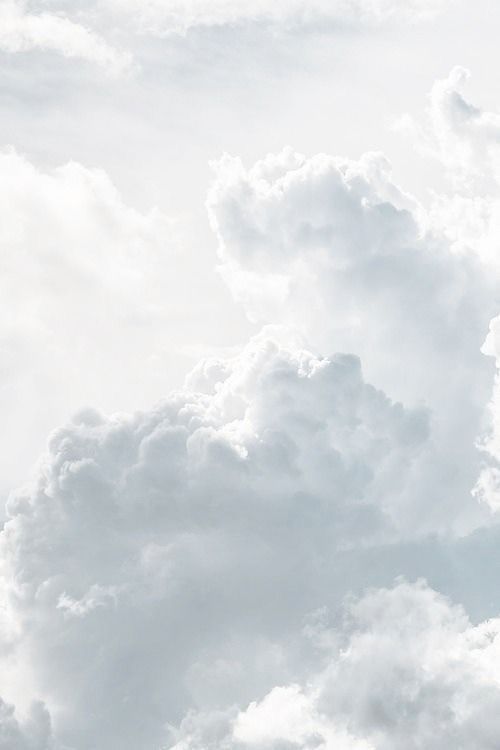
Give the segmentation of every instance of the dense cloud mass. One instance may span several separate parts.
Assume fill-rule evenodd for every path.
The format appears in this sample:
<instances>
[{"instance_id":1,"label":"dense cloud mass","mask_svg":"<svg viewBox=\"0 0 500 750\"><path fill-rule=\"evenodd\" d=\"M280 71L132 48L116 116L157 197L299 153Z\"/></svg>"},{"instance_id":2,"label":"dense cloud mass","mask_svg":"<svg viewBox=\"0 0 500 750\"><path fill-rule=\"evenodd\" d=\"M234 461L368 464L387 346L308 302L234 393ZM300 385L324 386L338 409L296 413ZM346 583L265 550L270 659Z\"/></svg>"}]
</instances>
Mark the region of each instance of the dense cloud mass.
<instances>
[{"instance_id":1,"label":"dense cloud mass","mask_svg":"<svg viewBox=\"0 0 500 750\"><path fill-rule=\"evenodd\" d=\"M208 203L214 229L218 233L222 275L251 318L261 322L279 321L298 328L320 350L335 348L359 353L371 377L403 398L424 399L433 405L441 402L445 392L456 398L446 364L452 352L462 368L456 388L463 388L467 378L473 378L482 400L490 385L490 372L479 351L489 320L495 312L494 283L473 253L457 255L441 232L432 231L425 210L391 181L390 166L381 154L366 154L358 163L321 154L308 158L287 149L280 154L270 155L247 171L238 158L224 157L216 166L217 176ZM406 371L402 381L396 363ZM481 383L481 373L486 370L485 380Z\"/></svg>"},{"instance_id":2,"label":"dense cloud mass","mask_svg":"<svg viewBox=\"0 0 500 750\"><path fill-rule=\"evenodd\" d=\"M409 412L363 381L358 360L350 355L321 361L307 352L282 349L272 339L258 337L233 361L206 361L189 376L190 391L174 395L151 412L108 419L87 411L53 435L35 490L11 496L2 543L6 589L13 625L12 646L22 660L29 653L33 683L59 707L70 746L85 747L98 737L102 748L113 740L124 747L144 746L184 705L191 693L205 695L209 681L225 695L231 670L249 673L243 685L231 685L235 697L288 667L288 656L279 654L280 642L310 609L321 605L329 579L334 586L336 551L397 533L396 497L405 490L400 471L404 464L409 477L427 433L426 413ZM256 665L246 661L256 651Z\"/></svg>"},{"instance_id":3,"label":"dense cloud mass","mask_svg":"<svg viewBox=\"0 0 500 750\"><path fill-rule=\"evenodd\" d=\"M470 493L483 461L474 444L487 422L486 407L491 391L493 369L481 350L489 322L497 310L498 284L489 264L477 245L459 253L436 217L439 211L449 210L447 197L438 198L429 211L393 183L387 161L380 154L368 154L356 162L320 154L308 159L288 149L245 169L240 160L226 156L216 166L216 177L208 202L212 223L219 238L220 272L251 319L262 322L279 321L300 330L313 350L354 352L360 355L368 379L408 405L421 404L430 410L431 437L428 454L422 459L413 481L419 511L409 519L407 507L403 513L413 526L441 510L446 514L445 527L454 526L458 506L469 507Z\"/></svg>"},{"instance_id":4,"label":"dense cloud mass","mask_svg":"<svg viewBox=\"0 0 500 750\"><path fill-rule=\"evenodd\" d=\"M434 85L422 124L405 116L398 128L409 131L419 150L439 162L448 188L419 201L396 183L384 154L368 152L356 160L320 153L304 156L287 147L246 167L240 158L226 155L218 161L206 204L222 278L259 333L229 353L204 357L188 374L182 386L151 407L108 414L88 406L51 433L32 480L10 494L0 535L0 750L402 750L495 750L500 734L499 619L495 597L500 556L500 336L498 263L499 215L498 114L481 110L465 98L466 69L457 68ZM172 302L186 296L184 310L194 308L194 282L183 288L173 223L159 210L135 210L128 206L105 172L73 163L42 171L13 148L0 153L2 299L0 388L5 422L29 437L29 429L12 403L23 400L34 415L84 372L89 394L150 392L168 364L164 349ZM193 29L257 24L287 30L330 23L359 24L425 16L442 4L416 0L403 6L390 0L327 2L150 2L104 0L84 6L53 2L0 3L0 46L4 51L49 50L118 68L130 62L93 31L107 25L119 37L127 26L160 37Z\"/></svg>"},{"instance_id":5,"label":"dense cloud mass","mask_svg":"<svg viewBox=\"0 0 500 750\"><path fill-rule=\"evenodd\" d=\"M496 748L499 732L500 682L498 670L500 621L495 620L473 627L463 611L420 583L413 585L401 582L392 589L372 591L347 606L343 626L331 629L322 622L310 632L323 654L323 666L302 685L294 684L276 687L260 700L239 711L235 709L226 713L192 714L184 720L171 750L254 750L324 748L343 750L395 750L402 748L440 750L445 747L484 750Z\"/></svg>"}]
</instances>

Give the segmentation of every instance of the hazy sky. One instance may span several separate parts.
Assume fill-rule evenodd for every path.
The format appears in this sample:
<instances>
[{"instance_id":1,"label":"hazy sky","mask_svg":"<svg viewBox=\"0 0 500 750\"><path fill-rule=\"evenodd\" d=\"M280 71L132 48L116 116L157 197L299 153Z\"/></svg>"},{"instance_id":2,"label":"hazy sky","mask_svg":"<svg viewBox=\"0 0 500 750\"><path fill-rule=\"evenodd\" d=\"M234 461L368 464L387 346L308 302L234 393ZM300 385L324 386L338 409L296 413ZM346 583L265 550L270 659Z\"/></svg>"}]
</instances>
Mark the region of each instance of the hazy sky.
<instances>
[{"instance_id":1,"label":"hazy sky","mask_svg":"<svg viewBox=\"0 0 500 750\"><path fill-rule=\"evenodd\" d=\"M500 261L500 68L498 3L488 0L0 0L0 410L0 750L402 750L492 750L500 746L500 525Z\"/></svg>"}]
</instances>

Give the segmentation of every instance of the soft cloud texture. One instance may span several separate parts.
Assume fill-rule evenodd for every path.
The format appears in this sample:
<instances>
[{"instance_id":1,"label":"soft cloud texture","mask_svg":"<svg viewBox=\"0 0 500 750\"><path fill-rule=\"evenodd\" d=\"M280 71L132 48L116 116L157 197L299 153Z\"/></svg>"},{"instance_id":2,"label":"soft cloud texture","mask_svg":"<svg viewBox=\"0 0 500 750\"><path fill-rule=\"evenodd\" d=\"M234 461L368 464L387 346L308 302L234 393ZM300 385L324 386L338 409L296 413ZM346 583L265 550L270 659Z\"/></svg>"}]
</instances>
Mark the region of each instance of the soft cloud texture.
<instances>
[{"instance_id":1,"label":"soft cloud texture","mask_svg":"<svg viewBox=\"0 0 500 750\"><path fill-rule=\"evenodd\" d=\"M207 206L219 247L220 271L237 301L264 330L231 356L206 357L188 375L184 385L155 406L108 416L90 407L53 432L32 482L10 495L0 539L0 746L10 750L159 750L305 750L494 749L499 730L498 620L474 625L463 610L424 583L392 582L401 574L412 580L428 569L446 591L458 579L461 597L496 570L482 548L497 541L498 466L482 468L484 460L500 461L495 390L492 436L482 453L475 444L488 421L494 365L479 351L491 318L497 313L498 283L482 250L450 236L443 220L447 195L426 208L394 182L387 159L371 152L356 160L320 154L308 158L286 148L246 169L240 159L226 156L218 163ZM147 392L168 366L163 349L168 320L166 300L184 293L169 252L174 227L161 212L130 209L105 173L73 163L44 172L11 149L0 155L2 294L7 312L0 327L5 411L26 388L27 361L36 361L28 414L40 407L40 383L55 370L69 386L82 373L97 391ZM493 125L460 96L463 73L457 70L432 90L430 126L438 156L470 191L476 181L463 178L462 144L496 136ZM253 21L289 24L303 6L235 5L199 4L185 20L185 6L160 4L170 26L153 28L153 32ZM498 357L497 323L493 323L486 350ZM360 4L356 11L389 12L394 4ZM463 552L475 558L472 574Z\"/></svg>"},{"instance_id":2,"label":"soft cloud texture","mask_svg":"<svg viewBox=\"0 0 500 750\"><path fill-rule=\"evenodd\" d=\"M394 0L313 0L309 2L294 0L271 2L267 0L198 0L188 3L177 0L153 0L145 5L134 0L102 0L101 6L119 15L130 16L139 19L142 31L158 34L183 33L192 28L203 27L233 26L248 23L264 24L284 28L316 27L324 23L344 26L352 24L373 24L395 20L413 21L431 17L444 7L446 0L410 0L403 5Z\"/></svg>"},{"instance_id":3,"label":"soft cloud texture","mask_svg":"<svg viewBox=\"0 0 500 750\"><path fill-rule=\"evenodd\" d=\"M465 68L455 67L448 77L435 83L430 94L430 104L423 126L405 117L400 124L416 137L417 146L422 152L430 155L444 166L452 191L434 195L430 213L430 223L450 241L453 252L460 258L475 255L483 264L486 273L498 279L498 250L500 238L500 116L497 112L483 111L465 98L464 88L471 75ZM476 498L487 504L492 511L497 512L500 506L499 492L500 482L499 462L500 458L499 436L500 426L498 367L500 359L499 319L497 315L489 324L489 332L481 349L484 355L494 358L496 363L495 385L488 415L489 427L483 431L477 445L483 452L484 466L474 491Z\"/></svg>"},{"instance_id":4,"label":"soft cloud texture","mask_svg":"<svg viewBox=\"0 0 500 750\"><path fill-rule=\"evenodd\" d=\"M307 158L288 149L279 154L270 155L247 170L238 159L225 156L216 166L216 179L207 202L212 222L218 236L222 275L251 318L262 322L279 321L298 327L317 348L358 352L372 378L401 397L439 403L451 386L445 364L452 350L476 380L481 369L479 350L494 304L487 274L474 257L455 257L446 238L429 230L425 210L391 180L390 166L381 154L367 154L356 162L322 154ZM393 356L407 372L403 382L395 370Z\"/></svg>"},{"instance_id":5,"label":"soft cloud texture","mask_svg":"<svg viewBox=\"0 0 500 750\"><path fill-rule=\"evenodd\" d=\"M277 321L298 328L315 350L359 353L368 379L407 404L424 404L430 409L431 439L428 456L413 479L425 518L446 506L449 524L458 507L469 508L470 492L480 471L481 460L474 443L485 425L485 409L491 393L492 367L480 351L490 319L495 313L498 285L488 266L474 252L458 254L446 234L433 226L424 207L394 184L387 161L379 154L367 154L356 162L320 154L307 158L288 149L279 154L270 155L247 170L238 159L225 156L216 166L216 179L207 202L212 224L219 237L220 271L238 301L242 303L250 317L261 322Z\"/></svg>"},{"instance_id":6,"label":"soft cloud texture","mask_svg":"<svg viewBox=\"0 0 500 750\"><path fill-rule=\"evenodd\" d=\"M290 658L283 646L308 611L322 605L329 580L334 585L337 552L395 535L400 518L395 504L405 489L401 466L409 478L427 434L426 413L408 411L363 381L358 361L352 355L320 360L305 351L280 347L271 337L257 337L236 359L206 361L190 375L187 391L173 395L150 412L106 418L87 411L53 434L34 489L12 495L1 541L6 607L11 623L6 642L21 674L28 674L33 693L22 698L42 699L56 711L59 736L72 747L156 747L166 721L178 720L193 699L204 700L210 684L214 699L250 698L249 689L268 686L270 676L287 674ZM0 689L16 693L16 681L9 672Z\"/></svg>"},{"instance_id":7,"label":"soft cloud texture","mask_svg":"<svg viewBox=\"0 0 500 750\"><path fill-rule=\"evenodd\" d=\"M500 509L500 372L500 315L491 320L489 332L483 347L483 351L485 355L495 358L496 369L495 384L489 412L490 416L489 430L485 432L479 444L484 453L484 461L485 465L482 470L475 489L475 494L478 500L485 502L496 514Z\"/></svg>"},{"instance_id":8,"label":"soft cloud texture","mask_svg":"<svg viewBox=\"0 0 500 750\"><path fill-rule=\"evenodd\" d=\"M129 404L134 390L137 405L143 401L145 388L149 393L163 393L165 362L170 361L164 337L170 319L175 326L175 308L183 291L181 279L182 260L177 249L173 224L157 209L142 213L127 206L107 175L102 170L91 170L73 162L45 173L11 148L0 153L0 203L3 219L0 232L1 270L0 289L4 307L0 328L0 396L5 430L10 432L15 444L4 449L3 474L18 470L15 443L21 440L31 461L41 449L41 437L68 413L86 403L113 403L120 408L125 390ZM44 383L44 400L39 399L40 385ZM116 365L121 362L119 383L116 377ZM172 348L182 343L171 336ZM171 271L174 266L178 271L175 283Z\"/></svg>"},{"instance_id":9,"label":"soft cloud texture","mask_svg":"<svg viewBox=\"0 0 500 750\"><path fill-rule=\"evenodd\" d=\"M132 60L128 54L116 50L97 34L80 24L63 15L59 15L45 11L41 2L39 12L29 12L27 3L16 0L1 0L0 5L0 50L11 53L23 52L31 50L52 51L69 58L78 58L104 67L114 74L122 72L130 66Z\"/></svg>"},{"instance_id":10,"label":"soft cloud texture","mask_svg":"<svg viewBox=\"0 0 500 750\"><path fill-rule=\"evenodd\" d=\"M495 620L472 627L461 607L452 607L448 601L422 584L399 583L394 589L374 591L347 606L345 626L333 631L316 631L326 654L327 665L302 686L295 684L276 688L243 711L187 717L176 736L175 750L268 750L276 748L318 748L342 750L395 750L402 748L440 750L444 747L460 747L466 750L491 750L496 746L499 732L500 678L498 671L500 621Z\"/></svg>"},{"instance_id":11,"label":"soft cloud texture","mask_svg":"<svg viewBox=\"0 0 500 750\"><path fill-rule=\"evenodd\" d=\"M445 79L436 81L429 95L429 105L424 123L420 124L406 114L396 123L397 127L408 130L415 139L416 145L426 154L438 159L447 170L454 183L454 187L461 192L476 191L476 198L485 197L478 194L478 189L491 184L486 181L492 178L497 181L499 174L500 113L485 111L474 105L465 97L465 89L471 73L466 69L457 65Z\"/></svg>"},{"instance_id":12,"label":"soft cloud texture","mask_svg":"<svg viewBox=\"0 0 500 750\"><path fill-rule=\"evenodd\" d=\"M0 750L50 750L54 747L51 729L50 718L44 706L36 703L32 706L26 719L23 723L19 722L15 715L14 707L0 700Z\"/></svg>"}]
</instances>

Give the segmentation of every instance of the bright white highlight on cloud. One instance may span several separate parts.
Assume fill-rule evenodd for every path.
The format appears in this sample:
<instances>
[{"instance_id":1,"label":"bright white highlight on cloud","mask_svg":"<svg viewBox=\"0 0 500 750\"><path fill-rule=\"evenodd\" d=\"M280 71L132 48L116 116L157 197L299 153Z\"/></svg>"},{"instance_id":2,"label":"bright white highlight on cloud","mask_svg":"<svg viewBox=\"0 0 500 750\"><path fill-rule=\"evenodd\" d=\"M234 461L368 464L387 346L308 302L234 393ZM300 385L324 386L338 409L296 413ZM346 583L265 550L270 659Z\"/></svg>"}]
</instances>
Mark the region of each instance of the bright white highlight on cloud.
<instances>
[{"instance_id":1,"label":"bright white highlight on cloud","mask_svg":"<svg viewBox=\"0 0 500 750\"><path fill-rule=\"evenodd\" d=\"M216 178L208 203L212 223L219 238L220 271L250 317L261 322L277 321L298 328L312 347L320 351L343 351L359 353L369 379L406 404L423 403L431 410L431 439L428 452L413 480L421 512L411 518L415 525L446 507L447 526L461 504L469 509L469 495L482 463L474 444L485 423L485 408L491 393L492 367L480 351L490 319L496 312L497 281L474 252L457 254L440 227L433 228L424 208L394 184L385 158L370 153L357 162L321 155L308 158L286 150L245 169L240 160L226 157L216 166ZM445 490L439 477L448 476Z\"/></svg>"}]
</instances>

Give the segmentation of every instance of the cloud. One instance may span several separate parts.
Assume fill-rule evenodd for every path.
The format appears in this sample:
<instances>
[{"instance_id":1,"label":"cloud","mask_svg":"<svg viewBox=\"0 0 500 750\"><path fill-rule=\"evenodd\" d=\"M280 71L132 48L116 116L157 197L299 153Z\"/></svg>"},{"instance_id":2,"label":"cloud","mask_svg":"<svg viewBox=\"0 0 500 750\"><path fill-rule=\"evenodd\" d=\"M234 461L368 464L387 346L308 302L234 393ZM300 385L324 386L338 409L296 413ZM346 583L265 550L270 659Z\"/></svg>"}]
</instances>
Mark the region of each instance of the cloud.
<instances>
[{"instance_id":1,"label":"cloud","mask_svg":"<svg viewBox=\"0 0 500 750\"><path fill-rule=\"evenodd\" d=\"M427 509L469 507L469 494L480 471L481 460L474 444L484 425L485 409L490 396L493 374L491 365L479 352L491 318L496 312L496 277L477 252L457 253L449 238L433 225L425 208L393 182L388 161L380 154L365 154L358 162L322 154L308 158L287 149L279 154L271 154L247 170L239 159L226 156L215 165L216 177L208 199L209 216L219 242L220 271L237 301L241 303L251 319L263 323L274 321L299 329L313 350L353 352L360 355L367 378L406 404L423 403L432 412L428 462L421 463L414 488L421 499L434 497ZM451 484L442 477L454 477Z\"/></svg>"},{"instance_id":2,"label":"cloud","mask_svg":"<svg viewBox=\"0 0 500 750\"><path fill-rule=\"evenodd\" d=\"M388 350L407 368L404 397L433 399L432 389L441 388L439 377L447 368L431 368L429 383L421 361L432 362L457 346L474 365L480 360L478 352L493 305L483 269L474 257L455 257L446 238L428 231L425 209L392 181L389 163L381 154L365 154L358 162L321 154L308 158L287 149L280 154L271 154L247 170L239 159L226 156L215 165L216 177L208 201L209 215L219 240L220 271L236 299L242 303L251 319L263 322L278 321L296 326L320 349L332 348L359 353L371 376L390 390L401 387L401 379L385 355ZM484 310L477 301L485 295ZM419 383L411 383L414 372Z\"/></svg>"},{"instance_id":3,"label":"cloud","mask_svg":"<svg viewBox=\"0 0 500 750\"><path fill-rule=\"evenodd\" d=\"M189 715L174 736L175 750L269 750L276 748L338 748L342 750L394 750L400 748L437 750L458 745L466 750L489 750L495 747L499 731L500 682L498 668L500 622L496 619L473 627L463 611L422 583L411 585L402 581L392 589L373 591L346 606L344 625L329 633L324 666L304 683L277 687L242 711L234 710L225 714Z\"/></svg>"},{"instance_id":4,"label":"cloud","mask_svg":"<svg viewBox=\"0 0 500 750\"><path fill-rule=\"evenodd\" d=\"M485 274L498 278L498 248L500 237L500 113L478 108L465 97L465 88L471 73L462 67L455 67L445 79L439 80L433 86L429 96L430 104L422 125L407 115L399 125L414 137L418 148L438 161L444 169L451 189L439 194L433 194L429 214L429 222L436 232L442 233L449 241L453 252L458 258L475 255L483 265ZM495 358L496 368L495 383L485 430L483 421L478 447L483 451L483 467L474 490L475 497L486 504L493 513L500 508L500 461L499 380L498 372L500 352L499 318L496 314L489 324L489 331L482 349L483 354Z\"/></svg>"},{"instance_id":5,"label":"cloud","mask_svg":"<svg viewBox=\"0 0 500 750\"><path fill-rule=\"evenodd\" d=\"M189 3L178 0L154 0L145 5L134 0L105 0L104 7L114 12L117 17L130 15L139 19L141 30L154 34L183 33L193 28L206 27L234 26L251 23L287 28L316 27L323 23L345 25L376 24L394 20L413 21L432 17L447 4L442 0L411 0L402 5L394 0L314 0L310 2L295 0L272 2L268 0L199 0Z\"/></svg>"},{"instance_id":6,"label":"cloud","mask_svg":"<svg viewBox=\"0 0 500 750\"><path fill-rule=\"evenodd\" d=\"M16 717L14 707L5 703L0 698L0 750L49 750L53 749L50 718L43 704L36 703L31 706L26 722L20 723Z\"/></svg>"},{"instance_id":7,"label":"cloud","mask_svg":"<svg viewBox=\"0 0 500 750\"><path fill-rule=\"evenodd\" d=\"M122 399L133 407L144 399L144 392L163 393L166 361L170 361L164 337L175 326L179 297L185 293L182 284L183 261L178 256L174 224L156 209L142 213L127 206L106 173L72 162L45 173L11 148L0 151L0 205L4 218L0 234L2 272L0 286L4 309L0 326L0 394L5 430L14 442L3 445L3 475L14 476L38 455L47 431L84 403L122 405ZM171 271L174 264L178 272L174 283ZM170 337L173 346L177 345L174 333ZM25 446L19 459L19 446ZM40 400L42 385L45 401ZM117 364L121 375L117 382Z\"/></svg>"},{"instance_id":8,"label":"cloud","mask_svg":"<svg viewBox=\"0 0 500 750\"><path fill-rule=\"evenodd\" d=\"M194 699L226 700L228 690L248 701L250 689L268 687L271 676L287 674L290 657L285 644L308 610L322 605L328 587L346 589L337 579L338 553L397 535L398 515L393 512L427 436L426 413L406 410L363 381L358 360L350 355L321 360L304 350L285 348L269 332L255 339L233 360L208 360L190 375L187 391L175 393L151 411L107 418L88 410L54 433L34 488L12 494L0 546L6 609L13 623L8 652L31 686L24 699L41 699L57 714L57 735L71 747L157 747L166 721L178 721ZM0 683L0 694L17 683L11 675Z\"/></svg>"},{"instance_id":9,"label":"cloud","mask_svg":"<svg viewBox=\"0 0 500 750\"><path fill-rule=\"evenodd\" d=\"M393 22L412 22L433 17L449 4L450 0L410 0L403 5L395 0L317 0L308 3L303 0L280 0L274 3L266 0L197 0L188 3L181 0L151 0L145 3L134 0L94 0L84 3L73 3L71 9L64 0L51 1L52 12L47 12L45 3L38 1L30 3L28 11L23 0L2 0L0 7L2 30L0 34L0 48L11 52L29 49L46 49L56 51L66 56L82 58L105 66L116 72L129 68L131 63L130 54L116 50L104 40L110 30L134 34L139 33L160 36L175 34L185 34L191 29L246 26L250 24L285 30L294 30L332 26L371 26Z\"/></svg>"},{"instance_id":10,"label":"cloud","mask_svg":"<svg viewBox=\"0 0 500 750\"><path fill-rule=\"evenodd\" d=\"M442 168L447 183L440 193L432 192L428 220L435 232L443 234L451 244L453 252L461 255L474 253L497 274L498 264L497 250L500 233L500 116L498 112L481 109L466 98L465 89L471 75L468 70L457 66L451 70L446 78L436 81L429 94L429 106L421 122L407 114L396 123L396 128L409 137L416 148L421 154L436 161Z\"/></svg>"},{"instance_id":11,"label":"cloud","mask_svg":"<svg viewBox=\"0 0 500 750\"><path fill-rule=\"evenodd\" d=\"M492 366L479 350L495 307L496 283L478 252L456 252L448 236L433 225L425 208L393 181L386 158L370 153L355 161L320 154L307 158L287 149L246 169L238 158L221 159L207 204L218 239L222 274L238 301L265 329L231 357L207 357L192 370L183 386L152 408L107 416L90 407L53 432L33 482L11 494L0 540L0 685L5 717L0 727L16 750L150 749L172 745L178 750L284 750L333 747L348 750L448 747L493 748L498 729L497 621L473 626L464 611L422 583L391 586L395 577L430 567L445 589L495 572L476 552L499 535L487 506L470 495L483 460L476 446L492 384ZM13 150L0 155L4 299L10 313L0 329L12 394L33 355L44 373L65 368L62 383L82 372L102 383L106 362L124 362L119 378L114 367L106 385L116 390L133 372L141 390L150 392L149 355L163 340L164 303L170 268L164 251L173 227L159 211L139 212L128 207L105 174L73 163L46 174ZM476 553L473 575L460 554L468 542ZM371 585L376 588L338 610L341 600Z\"/></svg>"},{"instance_id":12,"label":"cloud","mask_svg":"<svg viewBox=\"0 0 500 750\"><path fill-rule=\"evenodd\" d=\"M424 153L439 160L446 169L456 188L462 191L471 191L477 194L483 192L490 178L497 182L500 175L500 113L481 109L470 102L465 96L466 86L471 76L470 70L457 66L452 69L447 77L436 81L429 94L429 105L422 125L406 113L396 124L396 128L406 131L414 138L415 145Z\"/></svg>"},{"instance_id":13,"label":"cloud","mask_svg":"<svg viewBox=\"0 0 500 750\"><path fill-rule=\"evenodd\" d=\"M484 460L484 465L474 491L476 497L490 508L492 512L497 513L500 509L500 377L499 373L500 361L500 316L496 316L490 323L490 328L483 347L483 353L495 359L496 370L495 381L492 398L489 407L489 428L482 436L478 446L483 450Z\"/></svg>"},{"instance_id":14,"label":"cloud","mask_svg":"<svg viewBox=\"0 0 500 750\"><path fill-rule=\"evenodd\" d=\"M28 12L24 3L17 0L3 0L0 4L0 50L9 53L16 53L37 50L56 52L67 58L76 58L100 65L113 74L121 73L131 66L131 58L128 53L116 50L95 32L63 15L53 14L42 10L37 13Z\"/></svg>"},{"instance_id":15,"label":"cloud","mask_svg":"<svg viewBox=\"0 0 500 750\"><path fill-rule=\"evenodd\" d=\"M321 154L307 158L288 149L279 154L270 155L247 170L239 159L227 156L215 165L216 178L208 199L209 216L219 239L220 271L231 290L253 320L264 322L278 321L295 326L319 349L332 348L359 353L370 376L391 392L402 385L385 353L389 350L407 370L404 397L433 399L432 389L441 389L439 372L445 377L446 367L426 369L421 365L442 358L449 349L460 348L466 361L480 362L478 353L492 307L484 271L474 257L455 257L446 238L428 231L426 213L420 205L393 182L387 160L380 154L365 154L358 162ZM484 309L478 308L477 299L484 296ZM419 382L412 382L413 372Z\"/></svg>"},{"instance_id":16,"label":"cloud","mask_svg":"<svg viewBox=\"0 0 500 750\"><path fill-rule=\"evenodd\" d=\"M145 3L138 0L92 0L68 3L64 0L0 0L0 52L17 53L36 50L57 53L67 58L74 58L101 66L114 76L134 70L134 56L139 52L136 37L143 35L162 37L185 34L192 30L256 27L282 31L308 31L322 29L375 27L389 23L411 23L433 17L453 0L410 0L403 5L395 0L315 0L309 3L302 0L281 0L273 3L268 0L196 0L190 3L179 0L150 0ZM119 48L109 40L120 39Z\"/></svg>"}]
</instances>

